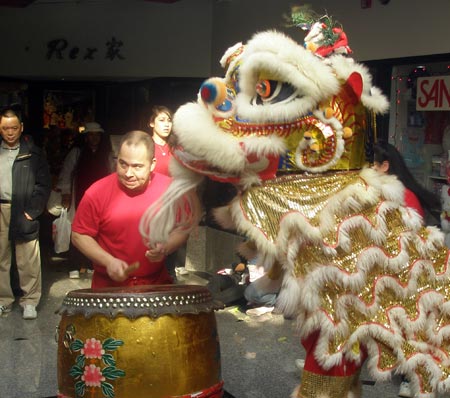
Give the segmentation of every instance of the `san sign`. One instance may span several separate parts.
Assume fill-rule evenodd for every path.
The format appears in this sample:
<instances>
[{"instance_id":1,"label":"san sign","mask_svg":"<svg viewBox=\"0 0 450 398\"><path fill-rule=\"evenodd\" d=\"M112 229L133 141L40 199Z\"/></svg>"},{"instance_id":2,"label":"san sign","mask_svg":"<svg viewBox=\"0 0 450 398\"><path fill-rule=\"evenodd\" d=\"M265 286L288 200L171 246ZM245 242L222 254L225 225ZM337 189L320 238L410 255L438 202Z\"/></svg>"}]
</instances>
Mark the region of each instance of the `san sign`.
<instances>
[{"instance_id":1,"label":"san sign","mask_svg":"<svg viewBox=\"0 0 450 398\"><path fill-rule=\"evenodd\" d=\"M426 77L418 78L417 83L417 90L416 111L446 111L450 110L450 76L435 76L431 77Z\"/></svg>"}]
</instances>

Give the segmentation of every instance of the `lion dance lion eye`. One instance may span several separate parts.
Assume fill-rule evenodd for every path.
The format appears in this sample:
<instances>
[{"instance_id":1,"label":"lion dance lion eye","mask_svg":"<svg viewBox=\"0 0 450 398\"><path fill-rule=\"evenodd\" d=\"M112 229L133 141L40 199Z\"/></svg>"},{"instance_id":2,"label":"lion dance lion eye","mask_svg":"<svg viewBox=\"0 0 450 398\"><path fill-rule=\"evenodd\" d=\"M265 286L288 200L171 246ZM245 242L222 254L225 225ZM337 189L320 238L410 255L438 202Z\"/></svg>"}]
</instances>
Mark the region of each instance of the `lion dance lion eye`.
<instances>
[{"instance_id":1,"label":"lion dance lion eye","mask_svg":"<svg viewBox=\"0 0 450 398\"><path fill-rule=\"evenodd\" d=\"M272 86L271 81L267 80L260 80L256 85L256 91L259 96L263 98L267 98L271 96L273 94L273 90Z\"/></svg>"}]
</instances>

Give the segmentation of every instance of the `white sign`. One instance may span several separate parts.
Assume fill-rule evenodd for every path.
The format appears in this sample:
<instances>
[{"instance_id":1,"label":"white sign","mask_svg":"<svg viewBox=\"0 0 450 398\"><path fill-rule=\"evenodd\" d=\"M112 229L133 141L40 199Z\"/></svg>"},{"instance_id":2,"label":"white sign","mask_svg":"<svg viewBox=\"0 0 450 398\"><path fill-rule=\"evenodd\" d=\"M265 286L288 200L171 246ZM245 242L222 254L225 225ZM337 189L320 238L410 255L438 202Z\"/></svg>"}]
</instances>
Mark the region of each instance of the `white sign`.
<instances>
[{"instance_id":1,"label":"white sign","mask_svg":"<svg viewBox=\"0 0 450 398\"><path fill-rule=\"evenodd\" d=\"M418 78L417 85L417 90L416 111L446 111L450 110L450 76L435 76L431 77L424 77Z\"/></svg>"}]
</instances>

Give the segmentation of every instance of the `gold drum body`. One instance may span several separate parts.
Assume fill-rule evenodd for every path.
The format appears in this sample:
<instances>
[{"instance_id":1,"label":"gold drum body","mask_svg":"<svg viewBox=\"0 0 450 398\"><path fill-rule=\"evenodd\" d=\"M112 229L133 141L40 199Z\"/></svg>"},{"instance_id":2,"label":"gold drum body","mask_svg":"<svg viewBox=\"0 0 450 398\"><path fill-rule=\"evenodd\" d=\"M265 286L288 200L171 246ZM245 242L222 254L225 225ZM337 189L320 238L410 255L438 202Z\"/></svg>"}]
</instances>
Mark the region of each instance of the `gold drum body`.
<instances>
[{"instance_id":1,"label":"gold drum body","mask_svg":"<svg viewBox=\"0 0 450 398\"><path fill-rule=\"evenodd\" d=\"M59 311L61 319L58 329L58 398L136 398L203 397L214 398L223 396L223 382L221 378L220 347L214 310L223 308L223 304L213 300L208 290L202 286L176 285L161 285L157 286L138 286L123 288L89 289L74 290L67 294Z\"/></svg>"}]
</instances>

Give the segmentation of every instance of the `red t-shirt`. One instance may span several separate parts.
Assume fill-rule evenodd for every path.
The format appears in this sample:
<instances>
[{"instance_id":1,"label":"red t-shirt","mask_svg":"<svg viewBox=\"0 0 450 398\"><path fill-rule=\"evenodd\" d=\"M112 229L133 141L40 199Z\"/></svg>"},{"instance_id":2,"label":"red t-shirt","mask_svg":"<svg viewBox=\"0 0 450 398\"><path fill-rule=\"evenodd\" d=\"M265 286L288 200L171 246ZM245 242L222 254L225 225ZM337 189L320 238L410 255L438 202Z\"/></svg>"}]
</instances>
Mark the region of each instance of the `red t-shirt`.
<instances>
[{"instance_id":1,"label":"red t-shirt","mask_svg":"<svg viewBox=\"0 0 450 398\"><path fill-rule=\"evenodd\" d=\"M137 262L141 265L124 283L115 282L109 278L104 267L94 263L94 272L92 287L121 286L140 284L157 284L172 283L172 279L168 273L164 261L158 262L151 262L144 256L147 249L139 232L139 225L141 217L148 208L152 204L164 193L170 183L170 178L158 173L152 173L151 180L143 194L132 196L122 189L116 173L114 173L94 183L86 192L76 211L72 226L72 231L93 237L101 247L113 256L130 264Z\"/></svg>"},{"instance_id":2,"label":"red t-shirt","mask_svg":"<svg viewBox=\"0 0 450 398\"><path fill-rule=\"evenodd\" d=\"M156 165L154 171L161 174L168 176L170 176L169 169L169 162L172 155L168 144L166 144L163 146L159 145L155 143L155 154L154 156L156 160Z\"/></svg>"},{"instance_id":3,"label":"red t-shirt","mask_svg":"<svg viewBox=\"0 0 450 398\"><path fill-rule=\"evenodd\" d=\"M418 214L422 216L423 219L425 215L425 214L420 202L417 197L413 192L406 188L405 187L404 197L405 205L410 208L416 210Z\"/></svg>"}]
</instances>

